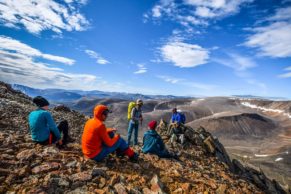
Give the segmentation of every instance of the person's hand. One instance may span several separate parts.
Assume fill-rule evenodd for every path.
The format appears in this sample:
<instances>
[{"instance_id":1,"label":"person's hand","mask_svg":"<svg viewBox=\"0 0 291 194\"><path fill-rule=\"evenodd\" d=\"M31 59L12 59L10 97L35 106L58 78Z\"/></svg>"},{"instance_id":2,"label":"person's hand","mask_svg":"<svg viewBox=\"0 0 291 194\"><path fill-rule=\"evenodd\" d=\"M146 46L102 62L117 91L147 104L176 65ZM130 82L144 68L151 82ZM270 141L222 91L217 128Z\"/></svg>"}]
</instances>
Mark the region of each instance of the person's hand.
<instances>
[{"instance_id":1,"label":"person's hand","mask_svg":"<svg viewBox=\"0 0 291 194\"><path fill-rule=\"evenodd\" d=\"M112 128L112 131L115 132L118 130L116 128Z\"/></svg>"},{"instance_id":2,"label":"person's hand","mask_svg":"<svg viewBox=\"0 0 291 194\"><path fill-rule=\"evenodd\" d=\"M63 143L62 140L59 140L58 143L60 145L64 144Z\"/></svg>"}]
</instances>

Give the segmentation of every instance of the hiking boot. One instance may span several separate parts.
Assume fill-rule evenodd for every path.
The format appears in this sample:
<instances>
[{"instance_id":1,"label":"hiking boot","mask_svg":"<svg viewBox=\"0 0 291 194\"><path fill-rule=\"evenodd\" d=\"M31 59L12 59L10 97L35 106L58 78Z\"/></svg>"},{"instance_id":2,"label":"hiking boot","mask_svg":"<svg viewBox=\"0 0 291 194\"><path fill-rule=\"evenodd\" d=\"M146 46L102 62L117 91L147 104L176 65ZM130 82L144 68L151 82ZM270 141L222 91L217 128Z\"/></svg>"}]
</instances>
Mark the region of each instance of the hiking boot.
<instances>
[{"instance_id":1,"label":"hiking boot","mask_svg":"<svg viewBox=\"0 0 291 194\"><path fill-rule=\"evenodd\" d=\"M138 153L134 153L134 155L128 159L131 161L134 162L138 162L139 154Z\"/></svg>"},{"instance_id":2,"label":"hiking boot","mask_svg":"<svg viewBox=\"0 0 291 194\"><path fill-rule=\"evenodd\" d=\"M125 156L125 153L119 150L116 150L116 156L120 158Z\"/></svg>"}]
</instances>

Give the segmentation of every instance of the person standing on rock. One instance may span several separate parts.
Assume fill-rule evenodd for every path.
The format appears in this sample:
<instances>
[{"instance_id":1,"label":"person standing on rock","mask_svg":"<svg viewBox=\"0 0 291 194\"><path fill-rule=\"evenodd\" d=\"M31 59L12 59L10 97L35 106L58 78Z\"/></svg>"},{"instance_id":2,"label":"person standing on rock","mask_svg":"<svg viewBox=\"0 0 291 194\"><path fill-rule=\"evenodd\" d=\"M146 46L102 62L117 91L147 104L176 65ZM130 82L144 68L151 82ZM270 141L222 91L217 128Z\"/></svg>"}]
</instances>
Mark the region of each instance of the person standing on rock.
<instances>
[{"instance_id":1,"label":"person standing on rock","mask_svg":"<svg viewBox=\"0 0 291 194\"><path fill-rule=\"evenodd\" d=\"M36 96L38 97L33 98L33 102L38 108L30 113L29 116L29 126L32 138L33 141L40 144L45 145L56 143L60 146L64 145L68 142L69 138L68 131L69 131L68 122L65 120L61 121L58 125L59 126L56 125L50 112L48 112L49 102L44 98L40 96ZM61 139L61 133L63 133L63 139Z\"/></svg>"},{"instance_id":2,"label":"person standing on rock","mask_svg":"<svg viewBox=\"0 0 291 194\"><path fill-rule=\"evenodd\" d=\"M125 140L120 137L120 135L115 133L117 129L113 128L106 128L104 122L107 118L110 111L107 106L101 105L97 105L94 109L94 117L86 122L82 136L82 151L85 157L92 159L96 161L100 161L104 158L111 153L116 151L117 154L123 155L127 155L130 160L136 161L138 158L138 154L133 151L128 145Z\"/></svg>"},{"instance_id":3,"label":"person standing on rock","mask_svg":"<svg viewBox=\"0 0 291 194\"><path fill-rule=\"evenodd\" d=\"M146 132L145 133L143 139L143 143L142 152L144 153L148 153L157 155L161 158L177 158L177 155L171 153L167 150L161 137L156 131L157 123L155 120L148 123L148 129L150 129Z\"/></svg>"},{"instance_id":4,"label":"person standing on rock","mask_svg":"<svg viewBox=\"0 0 291 194\"><path fill-rule=\"evenodd\" d=\"M139 98L136 102L136 106L131 110L131 117L129 121L128 132L127 138L128 144L129 146L131 142L131 137L134 130L134 136L133 145L138 145L138 132L139 124L142 124L143 119L142 115L142 111L141 107L143 106L143 101L140 99Z\"/></svg>"}]
</instances>

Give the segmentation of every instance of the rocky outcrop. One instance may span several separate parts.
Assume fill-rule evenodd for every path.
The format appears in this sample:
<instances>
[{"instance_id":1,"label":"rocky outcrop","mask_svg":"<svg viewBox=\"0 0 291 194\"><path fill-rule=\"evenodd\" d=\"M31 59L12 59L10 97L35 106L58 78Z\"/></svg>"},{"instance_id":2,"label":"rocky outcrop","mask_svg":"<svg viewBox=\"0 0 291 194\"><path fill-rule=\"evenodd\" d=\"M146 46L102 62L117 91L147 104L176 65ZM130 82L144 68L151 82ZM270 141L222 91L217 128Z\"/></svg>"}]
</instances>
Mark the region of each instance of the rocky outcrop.
<instances>
[{"instance_id":1,"label":"rocky outcrop","mask_svg":"<svg viewBox=\"0 0 291 194\"><path fill-rule=\"evenodd\" d=\"M191 139L183 149L178 145L172 148L173 152L179 150L180 154L179 160L171 159L161 159L156 156L141 153L139 147L135 150L140 153L140 160L136 163L131 162L125 157L118 157L112 154L102 162L98 163L84 158L81 151L79 142L82 132L83 126L87 118L77 112L64 108L58 108L51 110L53 115L56 120L66 119L69 123L72 135L77 141L68 144L65 148L59 149L54 146L42 146L31 141L27 123L27 117L30 111L34 109L31 99L23 94L13 90L9 85L0 83L1 96L0 101L0 193L7 193L11 192L20 193L222 193L262 193L265 191L253 181L244 177L238 173L233 173L231 168L227 164L228 159L223 146L219 148L217 143L209 141L214 148L215 152L209 152L206 141L202 137L208 137L202 133L188 133L187 137ZM214 155L219 149L224 160ZM232 165L235 170L237 165Z\"/></svg>"},{"instance_id":2,"label":"rocky outcrop","mask_svg":"<svg viewBox=\"0 0 291 194\"><path fill-rule=\"evenodd\" d=\"M281 194L287 193L276 180L270 180L262 171L262 170L248 164L243 165L240 161L234 159L231 161L224 147L217 138L215 138L202 127L195 130L191 128L187 127L186 133L186 137L193 140L198 145L203 145L210 154L214 154L217 158L229 167L230 171L238 175L242 178L251 182L261 189L266 193L275 194Z\"/></svg>"}]
</instances>

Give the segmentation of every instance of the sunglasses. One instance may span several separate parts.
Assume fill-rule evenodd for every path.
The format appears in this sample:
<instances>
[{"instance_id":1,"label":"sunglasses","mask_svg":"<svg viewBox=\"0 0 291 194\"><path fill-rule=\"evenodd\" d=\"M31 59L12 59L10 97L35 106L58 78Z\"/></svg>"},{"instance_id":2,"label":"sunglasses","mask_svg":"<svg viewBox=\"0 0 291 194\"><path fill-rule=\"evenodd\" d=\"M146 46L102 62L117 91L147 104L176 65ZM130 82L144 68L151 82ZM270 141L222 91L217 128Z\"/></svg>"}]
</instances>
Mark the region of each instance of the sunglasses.
<instances>
[{"instance_id":1,"label":"sunglasses","mask_svg":"<svg viewBox=\"0 0 291 194\"><path fill-rule=\"evenodd\" d=\"M106 116L108 116L109 112L110 113L112 112L110 111L107 109L103 111L102 114Z\"/></svg>"}]
</instances>

